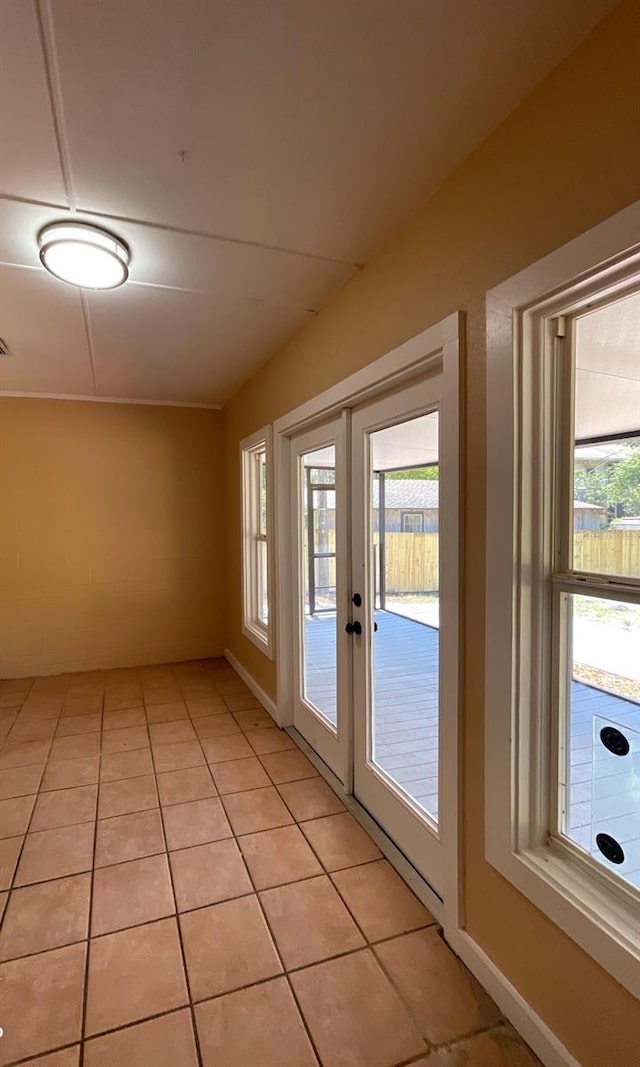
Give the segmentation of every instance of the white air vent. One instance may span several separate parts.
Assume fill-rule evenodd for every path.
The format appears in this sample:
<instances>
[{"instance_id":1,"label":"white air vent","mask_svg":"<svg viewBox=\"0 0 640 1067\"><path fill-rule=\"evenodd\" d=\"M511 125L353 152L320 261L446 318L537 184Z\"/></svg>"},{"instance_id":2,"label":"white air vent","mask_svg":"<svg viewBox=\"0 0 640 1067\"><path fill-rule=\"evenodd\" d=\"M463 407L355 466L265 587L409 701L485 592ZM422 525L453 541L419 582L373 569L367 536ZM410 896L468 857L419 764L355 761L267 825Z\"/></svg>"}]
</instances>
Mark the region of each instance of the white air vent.
<instances>
[{"instance_id":1,"label":"white air vent","mask_svg":"<svg viewBox=\"0 0 640 1067\"><path fill-rule=\"evenodd\" d=\"M8 345L4 340L4 339L0 337L0 357L12 355L10 349Z\"/></svg>"}]
</instances>

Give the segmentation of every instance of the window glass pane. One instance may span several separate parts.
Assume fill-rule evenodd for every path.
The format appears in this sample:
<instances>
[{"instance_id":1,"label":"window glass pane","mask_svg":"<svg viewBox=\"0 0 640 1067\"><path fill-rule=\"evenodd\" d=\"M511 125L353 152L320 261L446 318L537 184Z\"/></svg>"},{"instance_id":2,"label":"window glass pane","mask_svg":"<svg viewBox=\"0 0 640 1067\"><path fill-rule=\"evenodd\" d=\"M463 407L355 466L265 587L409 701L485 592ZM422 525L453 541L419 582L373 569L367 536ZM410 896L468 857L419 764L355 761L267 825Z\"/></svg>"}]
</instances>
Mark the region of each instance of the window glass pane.
<instances>
[{"instance_id":1,"label":"window glass pane","mask_svg":"<svg viewBox=\"0 0 640 1067\"><path fill-rule=\"evenodd\" d=\"M372 637L371 722L371 760L412 804L438 822L439 745L439 538L438 531L439 483L438 478L439 420L438 411L371 433L371 541L369 563L371 584L375 592L374 632ZM406 456L407 468L399 466ZM425 467L416 466L423 459Z\"/></svg>"},{"instance_id":2,"label":"window glass pane","mask_svg":"<svg viewBox=\"0 0 640 1067\"><path fill-rule=\"evenodd\" d=\"M569 694L564 743L566 774L560 829L573 842L635 886L640 886L640 656L640 605L591 596L566 595L568 640ZM619 862L621 855L610 842L620 845L625 858Z\"/></svg>"},{"instance_id":3,"label":"window glass pane","mask_svg":"<svg viewBox=\"0 0 640 1067\"><path fill-rule=\"evenodd\" d=\"M266 452L262 451L256 455L257 467L257 485L258 507L258 514L257 518L258 532L263 535L266 535L267 529L267 475Z\"/></svg>"},{"instance_id":4,"label":"window glass pane","mask_svg":"<svg viewBox=\"0 0 640 1067\"><path fill-rule=\"evenodd\" d=\"M616 576L640 578L640 435L640 408L640 294L633 294L577 319L575 325L575 439L572 523L573 527L573 565L575 570Z\"/></svg>"},{"instance_id":5,"label":"window glass pane","mask_svg":"<svg viewBox=\"0 0 640 1067\"><path fill-rule=\"evenodd\" d=\"M268 580L267 557L267 545L266 540L257 540L256 545L257 567L256 583L257 597L257 615L259 620L266 626L268 623L269 614L268 607Z\"/></svg>"},{"instance_id":6,"label":"window glass pane","mask_svg":"<svg viewBox=\"0 0 640 1067\"><path fill-rule=\"evenodd\" d=\"M336 612L336 507L335 476L335 448L332 444L300 458L300 511L299 518L302 553L301 563L302 593L301 611L302 615L302 697L334 730L337 722L337 635Z\"/></svg>"}]
</instances>

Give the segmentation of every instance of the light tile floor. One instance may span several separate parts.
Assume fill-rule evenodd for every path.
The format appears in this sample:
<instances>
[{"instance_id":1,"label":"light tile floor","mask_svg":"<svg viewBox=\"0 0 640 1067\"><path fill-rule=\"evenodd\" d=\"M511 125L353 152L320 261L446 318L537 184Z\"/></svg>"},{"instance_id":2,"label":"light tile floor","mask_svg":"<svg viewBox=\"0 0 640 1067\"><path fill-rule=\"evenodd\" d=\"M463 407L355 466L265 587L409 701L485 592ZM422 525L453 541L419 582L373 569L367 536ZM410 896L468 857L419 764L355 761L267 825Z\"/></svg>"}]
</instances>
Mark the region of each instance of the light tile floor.
<instances>
[{"instance_id":1,"label":"light tile floor","mask_svg":"<svg viewBox=\"0 0 640 1067\"><path fill-rule=\"evenodd\" d=\"M211 661L0 682L0 905L5 911L0 934L1 1064L29 1063L50 1067L312 1067L534 1067L538 1062L503 1020L493 1003L445 944L434 921L286 734L281 733L226 662Z\"/></svg>"}]
</instances>

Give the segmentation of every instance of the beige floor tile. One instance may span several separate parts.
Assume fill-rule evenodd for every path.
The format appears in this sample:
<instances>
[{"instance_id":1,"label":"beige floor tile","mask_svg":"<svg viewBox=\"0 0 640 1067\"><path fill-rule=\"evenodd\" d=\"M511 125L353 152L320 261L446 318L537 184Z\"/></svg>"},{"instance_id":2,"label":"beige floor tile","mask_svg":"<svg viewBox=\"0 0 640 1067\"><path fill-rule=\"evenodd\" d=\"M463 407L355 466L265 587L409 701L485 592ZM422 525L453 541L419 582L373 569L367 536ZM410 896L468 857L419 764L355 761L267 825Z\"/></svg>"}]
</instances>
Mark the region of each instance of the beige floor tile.
<instances>
[{"instance_id":1,"label":"beige floor tile","mask_svg":"<svg viewBox=\"0 0 640 1067\"><path fill-rule=\"evenodd\" d=\"M235 840L227 839L172 852L170 858L177 903L180 912L216 903L252 892L252 886L242 857Z\"/></svg>"},{"instance_id":2,"label":"beige floor tile","mask_svg":"<svg viewBox=\"0 0 640 1067\"><path fill-rule=\"evenodd\" d=\"M219 792L222 795L271 786L271 782L260 762L255 756L245 758L217 763L211 765L211 772Z\"/></svg>"},{"instance_id":3,"label":"beige floor tile","mask_svg":"<svg viewBox=\"0 0 640 1067\"><path fill-rule=\"evenodd\" d=\"M190 716L194 719L226 712L228 708L221 696L214 695L192 699L188 699L186 703Z\"/></svg>"},{"instance_id":4,"label":"beige floor tile","mask_svg":"<svg viewBox=\"0 0 640 1067\"><path fill-rule=\"evenodd\" d=\"M100 781L111 781L148 775L154 772L150 749L145 748L129 752L104 755L101 760Z\"/></svg>"},{"instance_id":5,"label":"beige floor tile","mask_svg":"<svg viewBox=\"0 0 640 1067\"><path fill-rule=\"evenodd\" d=\"M257 889L264 889L322 874L322 869L297 826L287 826L241 837L238 842Z\"/></svg>"},{"instance_id":6,"label":"beige floor tile","mask_svg":"<svg viewBox=\"0 0 640 1067\"><path fill-rule=\"evenodd\" d=\"M23 835L10 838L6 838L0 841L0 890L8 889L10 888L24 839Z\"/></svg>"},{"instance_id":7,"label":"beige floor tile","mask_svg":"<svg viewBox=\"0 0 640 1067\"><path fill-rule=\"evenodd\" d=\"M3 1006L3 1029L1 1062L6 1064L78 1041L81 1032L86 943L82 943L19 959L0 965L0 972Z\"/></svg>"},{"instance_id":8,"label":"beige floor tile","mask_svg":"<svg viewBox=\"0 0 640 1067\"><path fill-rule=\"evenodd\" d=\"M19 719L12 725L2 720L3 733L6 734L6 743L11 745L17 743L28 741L43 740L51 741L56 733L56 720L50 720L31 722L23 722Z\"/></svg>"},{"instance_id":9,"label":"beige floor tile","mask_svg":"<svg viewBox=\"0 0 640 1067\"><path fill-rule=\"evenodd\" d=\"M323 876L265 891L260 894L270 927L285 965L287 969L303 967L364 946L365 942L346 908L328 877Z\"/></svg>"},{"instance_id":10,"label":"beige floor tile","mask_svg":"<svg viewBox=\"0 0 640 1067\"><path fill-rule=\"evenodd\" d=\"M259 755L296 749L296 745L286 733L286 732L272 725L255 729L248 729L246 733L247 738L254 751Z\"/></svg>"},{"instance_id":11,"label":"beige floor tile","mask_svg":"<svg viewBox=\"0 0 640 1067\"><path fill-rule=\"evenodd\" d=\"M168 806L163 809L163 816L168 848L172 850L185 848L195 845L230 837L232 833L220 800L216 797Z\"/></svg>"},{"instance_id":12,"label":"beige floor tile","mask_svg":"<svg viewBox=\"0 0 640 1067\"><path fill-rule=\"evenodd\" d=\"M85 823L78 825L29 833L26 838L15 881L15 885L25 885L87 871L92 868L94 827L94 823Z\"/></svg>"},{"instance_id":13,"label":"beige floor tile","mask_svg":"<svg viewBox=\"0 0 640 1067\"><path fill-rule=\"evenodd\" d=\"M95 867L104 867L163 852L165 847L159 810L148 810L101 820L97 822L95 861Z\"/></svg>"},{"instance_id":14,"label":"beige floor tile","mask_svg":"<svg viewBox=\"0 0 640 1067\"><path fill-rule=\"evenodd\" d=\"M333 881L369 941L376 941L436 923L434 918L395 872L385 859L339 871L333 874Z\"/></svg>"},{"instance_id":15,"label":"beige floor tile","mask_svg":"<svg viewBox=\"0 0 640 1067\"><path fill-rule=\"evenodd\" d=\"M23 1067L78 1067L80 1054L80 1046L78 1045L73 1048L69 1048L35 1059L27 1061Z\"/></svg>"},{"instance_id":16,"label":"beige floor tile","mask_svg":"<svg viewBox=\"0 0 640 1067\"><path fill-rule=\"evenodd\" d=\"M224 701L231 712L236 712L247 710L261 709L260 703L252 693L243 693L235 694L224 694Z\"/></svg>"},{"instance_id":17,"label":"beige floor tile","mask_svg":"<svg viewBox=\"0 0 640 1067\"><path fill-rule=\"evenodd\" d=\"M106 731L102 738L102 754L110 754L140 750L149 747L149 737L146 726L132 726L124 728L117 728Z\"/></svg>"},{"instance_id":18,"label":"beige floor tile","mask_svg":"<svg viewBox=\"0 0 640 1067\"><path fill-rule=\"evenodd\" d=\"M226 795L222 800L235 834L240 835L291 824L293 819L276 790L272 786L268 787ZM220 764L215 767L226 766L226 764Z\"/></svg>"},{"instance_id":19,"label":"beige floor tile","mask_svg":"<svg viewBox=\"0 0 640 1067\"><path fill-rule=\"evenodd\" d=\"M302 830L327 869L332 871L381 858L381 852L366 833L349 813L344 813L306 822L301 825Z\"/></svg>"},{"instance_id":20,"label":"beige floor tile","mask_svg":"<svg viewBox=\"0 0 640 1067\"><path fill-rule=\"evenodd\" d=\"M103 819L151 809L158 807L158 800L154 775L149 775L140 777L100 783L98 811L98 818Z\"/></svg>"},{"instance_id":21,"label":"beige floor tile","mask_svg":"<svg viewBox=\"0 0 640 1067\"><path fill-rule=\"evenodd\" d=\"M86 939L88 930L91 876L87 873L13 890L0 936L0 958L4 960L40 952Z\"/></svg>"},{"instance_id":22,"label":"beige floor tile","mask_svg":"<svg viewBox=\"0 0 640 1067\"><path fill-rule=\"evenodd\" d=\"M122 710L105 712L103 716L103 730L108 731L115 729L119 729L140 726L144 726L147 721L144 706L141 706Z\"/></svg>"},{"instance_id":23,"label":"beige floor tile","mask_svg":"<svg viewBox=\"0 0 640 1067\"><path fill-rule=\"evenodd\" d=\"M254 1065L261 1067L316 1067L317 1061L287 982L283 977L260 984L197 1005L195 1009L196 1022L204 1067L247 1067Z\"/></svg>"},{"instance_id":24,"label":"beige floor tile","mask_svg":"<svg viewBox=\"0 0 640 1067\"><path fill-rule=\"evenodd\" d=\"M96 811L97 791L97 785L89 785L73 788L46 792L39 795L35 807L29 831L51 829L94 820Z\"/></svg>"},{"instance_id":25,"label":"beige floor tile","mask_svg":"<svg viewBox=\"0 0 640 1067\"><path fill-rule=\"evenodd\" d=\"M217 792L207 765L182 770L165 772L157 775L157 785L162 805L171 805L216 796Z\"/></svg>"},{"instance_id":26,"label":"beige floor tile","mask_svg":"<svg viewBox=\"0 0 640 1067\"><path fill-rule=\"evenodd\" d=\"M0 755L0 769L6 770L35 764L46 761L50 748L51 742L47 740L19 741L14 744L6 743Z\"/></svg>"},{"instance_id":27,"label":"beige floor tile","mask_svg":"<svg viewBox=\"0 0 640 1067\"><path fill-rule=\"evenodd\" d=\"M94 756L100 752L100 734L96 732L58 738L53 741L49 758L50 763L66 760L76 759Z\"/></svg>"},{"instance_id":28,"label":"beige floor tile","mask_svg":"<svg viewBox=\"0 0 640 1067\"><path fill-rule=\"evenodd\" d=\"M0 799L12 798L25 795L36 794L43 771L43 765L39 764L0 771Z\"/></svg>"},{"instance_id":29,"label":"beige floor tile","mask_svg":"<svg viewBox=\"0 0 640 1067\"><path fill-rule=\"evenodd\" d=\"M199 1000L230 991L279 974L282 969L256 896L250 895L181 914L180 922L191 991L194 1000Z\"/></svg>"},{"instance_id":30,"label":"beige floor tile","mask_svg":"<svg viewBox=\"0 0 640 1067\"><path fill-rule=\"evenodd\" d=\"M318 771L300 750L293 750L261 755L261 761L275 784L312 778L318 775Z\"/></svg>"},{"instance_id":31,"label":"beige floor tile","mask_svg":"<svg viewBox=\"0 0 640 1067\"><path fill-rule=\"evenodd\" d=\"M164 919L157 922L117 932L90 941L86 1018L86 1036L92 1035L184 1006L188 998L177 927L176 919Z\"/></svg>"},{"instance_id":32,"label":"beige floor tile","mask_svg":"<svg viewBox=\"0 0 640 1067\"><path fill-rule=\"evenodd\" d=\"M291 977L293 987L321 1058L323 1067L390 1067L424 1051L425 1047L401 1001L368 949L295 972Z\"/></svg>"},{"instance_id":33,"label":"beige floor tile","mask_svg":"<svg viewBox=\"0 0 640 1067\"><path fill-rule=\"evenodd\" d=\"M305 821L343 812L345 808L341 801L329 786L319 777L283 783L277 789L297 821Z\"/></svg>"},{"instance_id":34,"label":"beige floor tile","mask_svg":"<svg viewBox=\"0 0 640 1067\"><path fill-rule=\"evenodd\" d=\"M376 946L376 952L421 1026L423 1034L434 1044L449 1042L484 1027L488 1028L500 1021L500 1014L496 1006L457 957L449 949L434 927L399 937Z\"/></svg>"},{"instance_id":35,"label":"beige floor tile","mask_svg":"<svg viewBox=\"0 0 640 1067\"><path fill-rule=\"evenodd\" d=\"M99 758L95 756L66 760L49 764L43 777L41 791L56 790L94 784L98 781Z\"/></svg>"},{"instance_id":36,"label":"beige floor tile","mask_svg":"<svg viewBox=\"0 0 640 1067\"><path fill-rule=\"evenodd\" d=\"M188 714L186 704L182 701L173 701L168 703L146 706L146 713L148 724L158 723L188 719Z\"/></svg>"},{"instance_id":37,"label":"beige floor tile","mask_svg":"<svg viewBox=\"0 0 640 1067\"><path fill-rule=\"evenodd\" d=\"M62 717L82 717L98 713L102 710L103 699L101 695L82 695L75 698L66 699L63 703L61 713Z\"/></svg>"},{"instance_id":38,"label":"beige floor tile","mask_svg":"<svg viewBox=\"0 0 640 1067\"><path fill-rule=\"evenodd\" d=\"M235 760L239 758L251 757L255 754L242 734L234 734L211 738L202 739L202 748L209 764Z\"/></svg>"},{"instance_id":39,"label":"beige floor tile","mask_svg":"<svg viewBox=\"0 0 640 1067\"><path fill-rule=\"evenodd\" d=\"M151 856L112 866L96 869L94 877L91 928L92 937L173 915L175 910L167 857L163 854Z\"/></svg>"},{"instance_id":40,"label":"beige floor tile","mask_svg":"<svg viewBox=\"0 0 640 1067\"><path fill-rule=\"evenodd\" d=\"M427 1067L541 1067L540 1062L524 1044L501 1028L499 1030L467 1039L446 1048L433 1052L427 1063Z\"/></svg>"},{"instance_id":41,"label":"beige floor tile","mask_svg":"<svg viewBox=\"0 0 640 1067\"><path fill-rule=\"evenodd\" d=\"M110 691L106 688L104 699L104 711L124 710L133 707L138 707L143 704L143 699L141 687L134 686L128 692L116 693Z\"/></svg>"},{"instance_id":42,"label":"beige floor tile","mask_svg":"<svg viewBox=\"0 0 640 1067\"><path fill-rule=\"evenodd\" d=\"M30 795L0 800L0 838L15 837L26 833L35 801L35 795Z\"/></svg>"},{"instance_id":43,"label":"beige floor tile","mask_svg":"<svg viewBox=\"0 0 640 1067\"><path fill-rule=\"evenodd\" d=\"M199 1067L192 1025L191 1013L187 1008L155 1019L134 1025L107 1035L89 1040L85 1045L83 1067Z\"/></svg>"},{"instance_id":44,"label":"beige floor tile","mask_svg":"<svg viewBox=\"0 0 640 1067\"><path fill-rule=\"evenodd\" d=\"M182 742L196 740L196 734L192 725L188 720L179 720L179 721L159 723L150 725L149 729L152 745L154 747L161 744L169 744Z\"/></svg>"},{"instance_id":45,"label":"beige floor tile","mask_svg":"<svg viewBox=\"0 0 640 1067\"><path fill-rule=\"evenodd\" d=\"M99 711L98 713L61 719L56 730L56 737L59 738L97 732L101 731L102 719L102 715Z\"/></svg>"},{"instance_id":46,"label":"beige floor tile","mask_svg":"<svg viewBox=\"0 0 640 1067\"><path fill-rule=\"evenodd\" d=\"M194 741L155 746L153 755L156 773L182 769L205 764L205 759L199 742Z\"/></svg>"},{"instance_id":47,"label":"beige floor tile","mask_svg":"<svg viewBox=\"0 0 640 1067\"><path fill-rule=\"evenodd\" d=\"M194 727L197 735L200 739L221 737L241 733L240 728L231 714L220 714L216 715L211 715L194 720Z\"/></svg>"},{"instance_id":48,"label":"beige floor tile","mask_svg":"<svg viewBox=\"0 0 640 1067\"><path fill-rule=\"evenodd\" d=\"M270 727L274 727L274 719L263 709L258 707L248 710L240 710L233 713L238 725L244 730L249 730L255 728Z\"/></svg>"}]
</instances>

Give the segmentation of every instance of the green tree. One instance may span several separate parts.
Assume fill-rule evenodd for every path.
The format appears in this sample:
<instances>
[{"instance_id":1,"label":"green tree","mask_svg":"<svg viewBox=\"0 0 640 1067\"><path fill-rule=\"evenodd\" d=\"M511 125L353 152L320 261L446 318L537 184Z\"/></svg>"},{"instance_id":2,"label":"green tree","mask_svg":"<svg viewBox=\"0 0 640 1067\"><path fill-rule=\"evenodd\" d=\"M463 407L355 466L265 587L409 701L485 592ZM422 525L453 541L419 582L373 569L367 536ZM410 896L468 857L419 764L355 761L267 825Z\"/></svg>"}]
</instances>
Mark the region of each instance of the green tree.
<instances>
[{"instance_id":1,"label":"green tree","mask_svg":"<svg viewBox=\"0 0 640 1067\"><path fill-rule=\"evenodd\" d=\"M617 464L612 472L609 488L609 503L613 505L620 504L625 515L640 515L640 448L634 448L634 454Z\"/></svg>"},{"instance_id":2,"label":"green tree","mask_svg":"<svg viewBox=\"0 0 640 1067\"><path fill-rule=\"evenodd\" d=\"M395 480L426 480L439 481L439 465L389 472L385 477Z\"/></svg>"}]
</instances>

